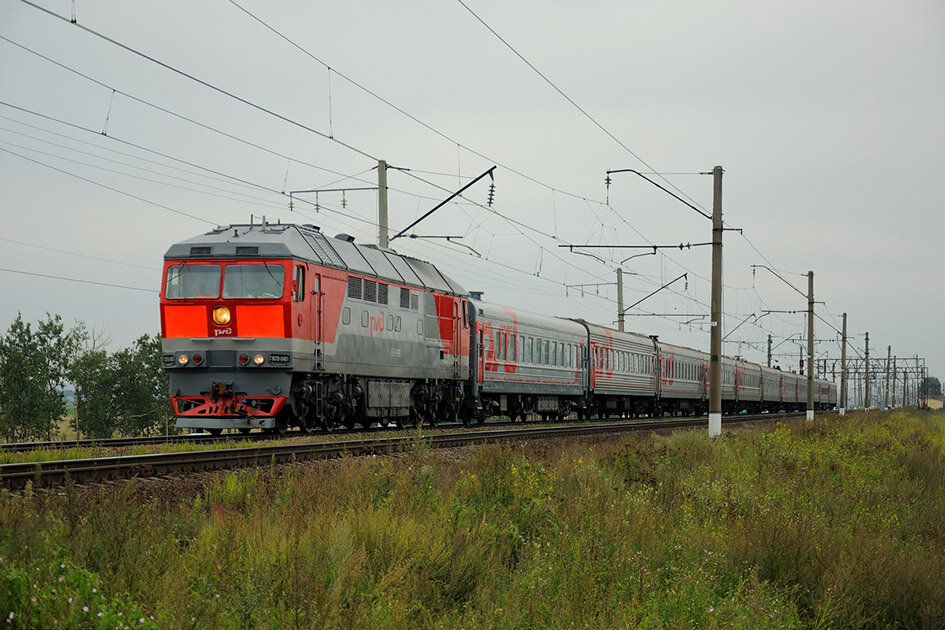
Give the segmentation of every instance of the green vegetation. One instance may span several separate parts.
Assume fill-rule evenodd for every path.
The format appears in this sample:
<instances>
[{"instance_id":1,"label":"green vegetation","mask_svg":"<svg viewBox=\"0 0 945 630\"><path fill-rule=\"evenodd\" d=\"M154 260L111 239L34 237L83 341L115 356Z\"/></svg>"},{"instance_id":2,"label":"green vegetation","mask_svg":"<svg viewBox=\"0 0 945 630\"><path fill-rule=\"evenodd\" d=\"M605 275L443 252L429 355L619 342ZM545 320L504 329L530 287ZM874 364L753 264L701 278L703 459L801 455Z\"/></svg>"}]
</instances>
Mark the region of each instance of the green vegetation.
<instances>
[{"instance_id":1,"label":"green vegetation","mask_svg":"<svg viewBox=\"0 0 945 630\"><path fill-rule=\"evenodd\" d=\"M197 495L179 501L143 500L134 483L110 495L69 490L64 497L0 496L0 616L22 627L328 627L332 628L731 627L945 627L945 415L898 411L741 430L710 441L702 431L622 438L611 445L541 443L536 447L482 447L442 456L420 446L400 457L347 459L314 465L223 474Z\"/></svg>"},{"instance_id":2,"label":"green vegetation","mask_svg":"<svg viewBox=\"0 0 945 630\"><path fill-rule=\"evenodd\" d=\"M18 316L5 334L0 335L0 436L9 442L40 439L51 440L54 435L72 438L78 435L95 438L110 437L117 433L128 436L164 432L171 418L168 394L168 376L162 369L160 337L145 335L138 338L131 347L108 353L103 348L105 341L100 331L90 331L80 322L67 331L60 316L48 315L34 326ZM75 402L67 406L63 390L68 383L75 387Z\"/></svg>"}]
</instances>

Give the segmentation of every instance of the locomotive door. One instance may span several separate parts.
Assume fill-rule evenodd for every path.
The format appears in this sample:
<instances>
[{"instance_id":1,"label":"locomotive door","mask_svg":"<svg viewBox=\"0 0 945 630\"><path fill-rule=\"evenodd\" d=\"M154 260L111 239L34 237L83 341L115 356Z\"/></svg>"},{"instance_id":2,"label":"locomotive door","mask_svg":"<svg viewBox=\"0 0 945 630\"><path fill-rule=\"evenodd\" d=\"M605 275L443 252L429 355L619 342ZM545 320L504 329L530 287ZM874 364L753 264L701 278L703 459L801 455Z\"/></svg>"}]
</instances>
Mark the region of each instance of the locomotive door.
<instances>
[{"instance_id":1,"label":"locomotive door","mask_svg":"<svg viewBox=\"0 0 945 630\"><path fill-rule=\"evenodd\" d=\"M319 371L323 369L323 351L324 329L323 295L320 290L321 280L320 274L314 274L313 278L312 303L314 328L313 333L315 360L315 370Z\"/></svg>"},{"instance_id":2,"label":"locomotive door","mask_svg":"<svg viewBox=\"0 0 945 630\"><path fill-rule=\"evenodd\" d=\"M460 313L460 301L456 298L453 302L453 324L452 328L453 332L452 338L453 352L453 378L458 379L460 375L460 366L462 350L462 345L463 317Z\"/></svg>"}]
</instances>

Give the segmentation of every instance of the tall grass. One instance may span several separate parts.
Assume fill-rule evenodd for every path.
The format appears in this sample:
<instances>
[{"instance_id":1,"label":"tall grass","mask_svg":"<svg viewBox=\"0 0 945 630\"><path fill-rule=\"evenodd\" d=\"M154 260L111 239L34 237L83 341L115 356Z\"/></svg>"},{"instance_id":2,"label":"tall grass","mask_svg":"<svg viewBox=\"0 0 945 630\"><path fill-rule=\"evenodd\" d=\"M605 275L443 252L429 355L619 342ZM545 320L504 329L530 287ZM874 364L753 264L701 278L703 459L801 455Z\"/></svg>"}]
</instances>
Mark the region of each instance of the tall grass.
<instances>
[{"instance_id":1,"label":"tall grass","mask_svg":"<svg viewBox=\"0 0 945 630\"><path fill-rule=\"evenodd\" d=\"M945 627L945 415L898 413L848 414L843 420L800 422L706 438L703 431L621 439L611 444L476 448L445 458L420 447L397 458L355 458L303 467L254 470L222 475L198 494L179 501L143 501L134 484L112 494L68 491L64 497L0 496L0 617L15 627L372 628L659 627Z\"/></svg>"}]
</instances>

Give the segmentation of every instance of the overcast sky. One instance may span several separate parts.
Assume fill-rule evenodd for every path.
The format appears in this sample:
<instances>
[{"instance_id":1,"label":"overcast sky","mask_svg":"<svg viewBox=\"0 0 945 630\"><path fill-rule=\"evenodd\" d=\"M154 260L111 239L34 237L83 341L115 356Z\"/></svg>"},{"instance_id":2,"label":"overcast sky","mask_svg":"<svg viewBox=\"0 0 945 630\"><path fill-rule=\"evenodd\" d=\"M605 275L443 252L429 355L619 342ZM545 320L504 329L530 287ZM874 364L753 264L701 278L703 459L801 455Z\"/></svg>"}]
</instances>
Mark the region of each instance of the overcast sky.
<instances>
[{"instance_id":1,"label":"overcast sky","mask_svg":"<svg viewBox=\"0 0 945 630\"><path fill-rule=\"evenodd\" d=\"M609 324L616 320L615 270L633 251L610 248L573 253L558 245L699 243L711 240L711 222L635 174L614 174L609 191L603 183L607 169L635 168L708 213L712 208L712 166L724 167L723 219L735 229L724 234L724 330L727 352L763 363L769 333L780 365L795 370L805 329L807 270L815 273L817 357L840 359L840 315L848 312L853 356L864 351L864 332L870 332L870 356L926 357L931 376L945 377L943 238L945 223L945 5L940 0L800 2L465 2L207 2L59 1L38 3L59 18L17 0L0 0L0 331L18 315L35 322L47 311L109 332L114 350L159 329L158 297L162 256L170 245L220 224L249 222L250 216L319 225L326 234L350 233L361 243L376 242L376 190L324 193L302 194L290 209L288 191L376 186L377 159L403 170L389 171L391 229L397 232L471 179L496 164L494 204L488 207L488 178L415 228L419 235L460 235L462 246L440 240L396 239L391 247L435 264L445 273L492 302ZM684 278L628 312L628 328L673 343L709 349L710 247L692 247L623 262L627 306L684 273ZM796 291L770 272L750 265L772 266ZM803 311L763 316L764 310Z\"/></svg>"}]
</instances>

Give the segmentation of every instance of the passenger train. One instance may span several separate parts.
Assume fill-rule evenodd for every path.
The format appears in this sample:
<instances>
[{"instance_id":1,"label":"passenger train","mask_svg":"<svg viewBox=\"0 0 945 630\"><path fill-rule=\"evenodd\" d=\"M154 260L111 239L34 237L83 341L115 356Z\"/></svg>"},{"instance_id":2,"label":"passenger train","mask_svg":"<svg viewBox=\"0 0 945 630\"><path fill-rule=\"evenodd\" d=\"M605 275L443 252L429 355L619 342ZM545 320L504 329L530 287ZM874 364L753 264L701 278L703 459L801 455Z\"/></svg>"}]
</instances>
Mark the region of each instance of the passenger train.
<instances>
[{"instance_id":1,"label":"passenger train","mask_svg":"<svg viewBox=\"0 0 945 630\"><path fill-rule=\"evenodd\" d=\"M293 425L309 431L395 422L404 427L448 421L477 422L500 415L523 420L531 413L546 419L705 413L708 407L708 354L578 319L533 313L484 301L481 293L469 292L430 263L371 245L359 245L349 236L326 237L317 226L264 222L230 225L172 245L165 255L160 299L163 366L170 374L170 399L179 427L219 433L224 429L282 431ZM807 377L724 357L722 369L724 413L800 410L806 406ZM816 379L814 397L817 410L836 406L836 385Z\"/></svg>"}]
</instances>

